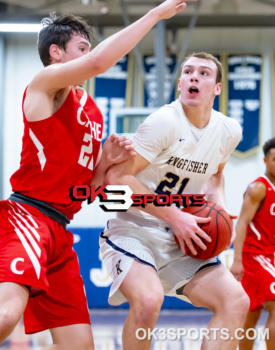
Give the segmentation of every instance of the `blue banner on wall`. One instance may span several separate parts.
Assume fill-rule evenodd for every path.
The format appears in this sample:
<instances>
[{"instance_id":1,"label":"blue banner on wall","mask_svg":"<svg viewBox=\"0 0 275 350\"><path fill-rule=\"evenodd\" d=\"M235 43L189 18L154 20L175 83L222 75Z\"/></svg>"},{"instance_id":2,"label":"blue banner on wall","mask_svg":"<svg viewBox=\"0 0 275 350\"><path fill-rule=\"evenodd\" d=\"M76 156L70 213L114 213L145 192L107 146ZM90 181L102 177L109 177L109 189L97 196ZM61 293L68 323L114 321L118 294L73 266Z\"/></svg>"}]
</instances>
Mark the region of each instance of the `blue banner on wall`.
<instances>
[{"instance_id":1,"label":"blue banner on wall","mask_svg":"<svg viewBox=\"0 0 275 350\"><path fill-rule=\"evenodd\" d=\"M228 55L228 116L237 120L243 128L243 137L236 150L243 154L259 146L260 142L260 101L262 70L262 59L261 55Z\"/></svg>"},{"instance_id":2,"label":"blue banner on wall","mask_svg":"<svg viewBox=\"0 0 275 350\"><path fill-rule=\"evenodd\" d=\"M89 308L127 308L130 306L126 303L118 307L115 307L108 304L108 296L110 287L112 280L105 269L99 256L99 236L103 229L99 228L69 228L74 235L74 249L78 255L81 272L84 281L88 303ZM162 308L171 309L192 309L195 307L190 304L175 298L166 297Z\"/></svg>"},{"instance_id":3,"label":"blue banner on wall","mask_svg":"<svg viewBox=\"0 0 275 350\"><path fill-rule=\"evenodd\" d=\"M110 110L113 108L121 108L125 107L126 101L126 89L128 76L129 56L127 55L122 58L116 65L112 67L106 72L100 75L95 78L95 88L94 99L97 105L100 109L103 115L104 120L103 135L102 137L103 141L109 136L109 124Z\"/></svg>"},{"instance_id":4,"label":"blue banner on wall","mask_svg":"<svg viewBox=\"0 0 275 350\"><path fill-rule=\"evenodd\" d=\"M158 107L158 99L157 92L158 90L157 85L156 60L156 56L144 56L143 60L144 64L145 76L147 86L147 90L144 86L144 107ZM173 82L169 79L176 65L176 55L172 55L165 58L165 62L166 68L165 74L164 93L164 98L165 104L170 103L175 100L175 87Z\"/></svg>"}]
</instances>

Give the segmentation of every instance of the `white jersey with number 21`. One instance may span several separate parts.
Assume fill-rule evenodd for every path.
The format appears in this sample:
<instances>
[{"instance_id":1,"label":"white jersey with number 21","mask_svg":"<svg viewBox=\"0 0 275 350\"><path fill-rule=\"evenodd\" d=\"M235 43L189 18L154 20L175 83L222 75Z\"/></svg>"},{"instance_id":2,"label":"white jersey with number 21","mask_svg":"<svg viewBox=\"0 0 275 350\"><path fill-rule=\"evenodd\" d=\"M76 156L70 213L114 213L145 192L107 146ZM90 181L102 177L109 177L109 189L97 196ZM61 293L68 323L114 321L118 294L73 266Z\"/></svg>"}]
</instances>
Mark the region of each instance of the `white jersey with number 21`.
<instances>
[{"instance_id":1,"label":"white jersey with number 21","mask_svg":"<svg viewBox=\"0 0 275 350\"><path fill-rule=\"evenodd\" d=\"M240 126L237 121L222 114L212 109L211 117L207 126L203 129L199 129L192 125L185 115L180 102L176 101L159 109L148 117L139 127L133 138L133 143L137 152L143 157L150 162L149 166L138 174L137 177L153 194L196 194L201 193L202 187L213 174L217 173L219 165L226 162L230 155L236 147L241 139L242 131ZM160 220L132 206L128 212L152 220Z\"/></svg>"}]
</instances>

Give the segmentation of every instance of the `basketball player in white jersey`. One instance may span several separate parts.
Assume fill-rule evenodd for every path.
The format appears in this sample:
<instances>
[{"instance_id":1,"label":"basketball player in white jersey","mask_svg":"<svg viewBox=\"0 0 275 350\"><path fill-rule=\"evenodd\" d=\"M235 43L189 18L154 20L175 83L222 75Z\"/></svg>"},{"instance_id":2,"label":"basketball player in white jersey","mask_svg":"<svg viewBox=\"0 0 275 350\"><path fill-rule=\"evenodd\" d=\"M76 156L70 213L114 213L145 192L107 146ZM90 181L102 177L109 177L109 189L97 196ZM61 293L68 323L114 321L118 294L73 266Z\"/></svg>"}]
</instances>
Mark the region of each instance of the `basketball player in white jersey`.
<instances>
[{"instance_id":1,"label":"basketball player in white jersey","mask_svg":"<svg viewBox=\"0 0 275 350\"><path fill-rule=\"evenodd\" d=\"M129 301L130 309L123 331L123 349L150 349L150 339L138 340L137 328L153 329L159 315L164 295L173 296L192 303L196 306L209 308L214 314L208 326L210 334L203 339L202 349L221 350L236 349L237 343L234 332L239 327L243 326L249 303L248 299L242 288L217 258L202 260L193 259L184 254L186 245L195 254L194 241L203 249L208 249L201 239L207 241L211 240L196 224L207 222L209 218L199 218L182 212L176 207L157 207L152 204L143 209L133 207L126 212L117 214L116 218L109 221L105 230L101 235L100 244L103 261L113 280L109 298L110 304L117 305ZM135 158L110 168L105 179L108 184L128 184L135 194L184 194L207 193L206 198L225 207L223 169L228 158L241 139L241 128L235 120L213 110L214 97L221 93L222 68L220 62L209 53L192 54L183 62L181 75L178 82L179 99L150 115L138 129L133 138L133 143L138 154ZM210 330L214 328L227 328L230 335L229 340ZM175 242L173 234L179 239L181 250Z\"/></svg>"}]
</instances>

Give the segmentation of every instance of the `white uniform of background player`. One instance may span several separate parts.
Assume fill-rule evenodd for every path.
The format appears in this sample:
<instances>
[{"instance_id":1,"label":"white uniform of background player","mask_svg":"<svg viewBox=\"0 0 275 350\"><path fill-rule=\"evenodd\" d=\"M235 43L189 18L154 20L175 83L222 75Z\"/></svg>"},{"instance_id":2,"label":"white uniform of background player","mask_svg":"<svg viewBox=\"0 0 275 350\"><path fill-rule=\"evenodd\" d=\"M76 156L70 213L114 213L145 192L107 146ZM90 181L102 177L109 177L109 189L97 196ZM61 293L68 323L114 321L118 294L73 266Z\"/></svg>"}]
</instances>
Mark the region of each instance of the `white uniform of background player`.
<instances>
[{"instance_id":1,"label":"white uniform of background player","mask_svg":"<svg viewBox=\"0 0 275 350\"><path fill-rule=\"evenodd\" d=\"M237 121L212 109L209 125L202 129L198 129L189 122L185 115L180 102L176 101L163 107L148 117L139 127L133 138L135 149L140 155L149 161L150 165L136 176L138 180L148 187L151 193L157 194L166 193L176 193L191 194L202 193L202 188L212 175L217 173L219 164L225 163L241 139L241 128ZM172 231L167 223L134 207L125 212L118 213L116 218L110 220L101 236L101 252L103 261L114 282L110 294L109 302L115 306L127 301L124 295L119 291L119 287L135 259L153 266L158 272L166 295L176 296L189 302L189 299L176 293L202 266L209 266L220 263L218 259L214 258L202 261L185 256L175 242Z\"/></svg>"},{"instance_id":2,"label":"white uniform of background player","mask_svg":"<svg viewBox=\"0 0 275 350\"><path fill-rule=\"evenodd\" d=\"M214 314L208 326L210 332L211 327L226 328L230 331L229 341L210 333L203 341L202 349L221 350L237 349L237 342L234 331L243 325L248 307L249 301L242 288L225 267L218 263L216 258L203 261L193 259L184 254L186 245L195 254L194 241L203 249L207 247L200 239L211 240L197 224L208 222L209 218L201 218L182 212L174 206L168 207L158 207L151 204L141 210L133 207L125 213L118 213L117 217L109 221L105 230L101 235L100 242L103 261L114 282L109 297L111 303L117 305L128 300L130 304L130 310L123 329L123 348L134 350L150 350L150 339L138 340L135 331L140 328L154 328L163 302L164 294L178 297L190 301L197 306L202 306L212 310ZM202 53L192 55L184 61L178 85L180 95L178 100L154 113L141 125L133 138L137 156L128 161L110 168L105 179L106 184L121 185L128 184L135 194L165 193L186 194L206 193L206 199L217 203L225 208L223 168L230 154L237 145L241 137L241 129L237 122L213 110L214 97L220 94L222 70L220 64L212 55ZM173 234L179 239L181 251L174 240Z\"/></svg>"}]
</instances>

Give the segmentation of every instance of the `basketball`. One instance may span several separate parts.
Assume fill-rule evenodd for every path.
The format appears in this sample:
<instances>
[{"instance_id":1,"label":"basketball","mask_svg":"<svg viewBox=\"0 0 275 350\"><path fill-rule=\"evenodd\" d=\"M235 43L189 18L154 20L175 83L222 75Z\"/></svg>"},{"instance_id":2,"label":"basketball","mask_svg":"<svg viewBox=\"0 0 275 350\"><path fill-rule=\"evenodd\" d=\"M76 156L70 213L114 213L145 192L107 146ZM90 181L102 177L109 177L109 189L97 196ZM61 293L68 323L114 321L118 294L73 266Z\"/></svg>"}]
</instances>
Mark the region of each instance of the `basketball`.
<instances>
[{"instance_id":1,"label":"basketball","mask_svg":"<svg viewBox=\"0 0 275 350\"><path fill-rule=\"evenodd\" d=\"M186 245L186 254L193 258L204 260L214 257L218 255L222 252L229 246L232 234L233 226L233 222L229 215L222 207L215 203L208 201L201 207L189 206L181 210L185 212L197 216L206 218L211 217L210 222L198 225L203 231L211 237L212 241L208 242L202 239L207 248L206 250L201 249L195 242L194 245L198 255L193 255L189 248ZM176 236L175 238L176 242L178 243Z\"/></svg>"}]
</instances>

